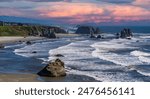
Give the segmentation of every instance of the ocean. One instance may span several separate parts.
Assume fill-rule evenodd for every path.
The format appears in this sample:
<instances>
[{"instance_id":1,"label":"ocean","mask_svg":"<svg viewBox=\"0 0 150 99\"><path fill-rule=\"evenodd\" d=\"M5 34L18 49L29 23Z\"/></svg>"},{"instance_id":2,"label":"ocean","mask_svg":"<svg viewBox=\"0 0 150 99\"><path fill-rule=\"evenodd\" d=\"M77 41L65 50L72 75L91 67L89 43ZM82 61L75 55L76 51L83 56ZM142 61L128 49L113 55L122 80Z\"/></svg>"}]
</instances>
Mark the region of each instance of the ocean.
<instances>
[{"instance_id":1,"label":"ocean","mask_svg":"<svg viewBox=\"0 0 150 99\"><path fill-rule=\"evenodd\" d=\"M64 61L66 67L67 75L75 75L82 76L79 81L90 81L84 78L84 76L91 78L91 81L115 82L150 82L150 31L144 29L148 27L143 28L144 33L143 31L138 32L134 32L132 40L124 39L115 39L115 32L120 30L119 29L111 30L109 26L108 28L103 28L103 30L108 33L104 33L104 39L92 39L87 36L70 37L66 37L57 39L49 40L40 40L36 41L31 45L27 45L24 43L12 45L7 45L1 52L0 61L0 72L15 73L19 74L20 73L36 73L42 68L51 60L56 59L55 54L61 54L65 56L59 58ZM73 77L72 79L68 79L67 81L73 81ZM38 53L31 53L35 51ZM116 28L110 27L114 29Z\"/></svg>"},{"instance_id":2,"label":"ocean","mask_svg":"<svg viewBox=\"0 0 150 99\"><path fill-rule=\"evenodd\" d=\"M105 33L116 33L120 32L123 28L127 28L131 29L132 32L137 33L150 33L150 26L99 26L100 30Z\"/></svg>"}]
</instances>

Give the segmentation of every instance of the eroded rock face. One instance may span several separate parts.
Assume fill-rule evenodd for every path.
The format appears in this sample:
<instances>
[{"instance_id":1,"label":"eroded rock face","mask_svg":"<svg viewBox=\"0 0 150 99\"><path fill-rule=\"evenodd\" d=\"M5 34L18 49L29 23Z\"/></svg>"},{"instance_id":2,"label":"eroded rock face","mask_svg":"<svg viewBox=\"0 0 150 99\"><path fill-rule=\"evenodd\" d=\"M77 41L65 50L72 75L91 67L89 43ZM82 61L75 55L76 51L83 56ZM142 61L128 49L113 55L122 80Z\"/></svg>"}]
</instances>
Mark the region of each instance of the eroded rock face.
<instances>
[{"instance_id":1,"label":"eroded rock face","mask_svg":"<svg viewBox=\"0 0 150 99\"><path fill-rule=\"evenodd\" d=\"M120 38L124 38L131 39L131 38L133 35L130 29L123 29L120 34Z\"/></svg>"},{"instance_id":2,"label":"eroded rock face","mask_svg":"<svg viewBox=\"0 0 150 99\"><path fill-rule=\"evenodd\" d=\"M92 35L101 33L99 28L98 27L88 26L79 26L76 32L76 33L81 34L92 34Z\"/></svg>"},{"instance_id":3,"label":"eroded rock face","mask_svg":"<svg viewBox=\"0 0 150 99\"><path fill-rule=\"evenodd\" d=\"M59 59L57 59L53 61L46 65L46 67L44 67L41 71L37 73L39 76L53 77L59 77L66 76L65 68L64 63L64 62Z\"/></svg>"}]
</instances>

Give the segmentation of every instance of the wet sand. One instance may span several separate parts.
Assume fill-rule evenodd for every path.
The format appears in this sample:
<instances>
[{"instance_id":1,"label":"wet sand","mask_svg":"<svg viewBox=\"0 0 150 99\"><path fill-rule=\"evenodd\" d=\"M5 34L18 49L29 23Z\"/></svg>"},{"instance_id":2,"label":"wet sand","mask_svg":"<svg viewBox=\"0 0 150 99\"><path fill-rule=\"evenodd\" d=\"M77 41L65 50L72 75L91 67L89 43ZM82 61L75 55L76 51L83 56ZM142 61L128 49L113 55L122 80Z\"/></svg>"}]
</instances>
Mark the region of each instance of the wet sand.
<instances>
[{"instance_id":1,"label":"wet sand","mask_svg":"<svg viewBox=\"0 0 150 99\"><path fill-rule=\"evenodd\" d=\"M79 34L69 33L68 34L64 33L59 33L55 35L59 38L64 37L74 37L79 36Z\"/></svg>"},{"instance_id":2,"label":"wet sand","mask_svg":"<svg viewBox=\"0 0 150 99\"><path fill-rule=\"evenodd\" d=\"M10 36L12 37L8 36L1 36L0 39L0 44L9 44L21 42L28 41L36 40L45 39L44 37L40 37L30 36L26 37L18 36Z\"/></svg>"},{"instance_id":3,"label":"wet sand","mask_svg":"<svg viewBox=\"0 0 150 99\"><path fill-rule=\"evenodd\" d=\"M0 73L0 82L35 82L39 81L35 78L37 78L37 75L33 74L8 74Z\"/></svg>"},{"instance_id":4,"label":"wet sand","mask_svg":"<svg viewBox=\"0 0 150 99\"><path fill-rule=\"evenodd\" d=\"M81 75L76 75L68 74L67 76L63 77L41 77L35 74L10 74L0 73L0 82L97 82L96 80L90 77L85 76Z\"/></svg>"},{"instance_id":5,"label":"wet sand","mask_svg":"<svg viewBox=\"0 0 150 99\"><path fill-rule=\"evenodd\" d=\"M15 43L27 41L40 40L44 39L48 39L49 38L35 36L29 36L25 37L21 36L0 36L0 44L8 44L12 43L10 44ZM74 34L70 33L70 34L63 33L59 33L55 35L59 38L64 37L71 37L80 36L78 34Z\"/></svg>"}]
</instances>

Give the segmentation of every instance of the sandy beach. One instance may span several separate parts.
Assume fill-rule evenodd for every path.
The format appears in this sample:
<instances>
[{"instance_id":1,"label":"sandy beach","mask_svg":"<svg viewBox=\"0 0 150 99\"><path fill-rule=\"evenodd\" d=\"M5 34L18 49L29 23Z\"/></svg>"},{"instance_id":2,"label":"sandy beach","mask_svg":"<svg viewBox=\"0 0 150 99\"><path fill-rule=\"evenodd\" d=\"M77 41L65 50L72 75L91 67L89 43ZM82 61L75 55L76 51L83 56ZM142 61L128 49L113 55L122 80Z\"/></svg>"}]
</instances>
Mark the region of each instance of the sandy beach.
<instances>
[{"instance_id":1,"label":"sandy beach","mask_svg":"<svg viewBox=\"0 0 150 99\"><path fill-rule=\"evenodd\" d=\"M37 40L44 39L44 37L40 37L30 36L26 37L18 36L10 36L12 37L8 36L1 36L0 39L0 44L14 43L22 42L27 41Z\"/></svg>"},{"instance_id":2,"label":"sandy beach","mask_svg":"<svg viewBox=\"0 0 150 99\"><path fill-rule=\"evenodd\" d=\"M33 36L29 36L25 37L21 36L0 36L0 44L14 43L22 42L26 41L30 41L37 40L48 39L44 37ZM60 38L63 37L71 37L80 36L77 34L70 34L58 33L60 34L56 34L56 37Z\"/></svg>"},{"instance_id":3,"label":"sandy beach","mask_svg":"<svg viewBox=\"0 0 150 99\"><path fill-rule=\"evenodd\" d=\"M88 82L86 81L92 82L96 82L96 80L92 78L86 76L76 75L72 75L70 74L65 77L55 77L57 78L53 77L39 77L38 75L34 74L9 74L1 73L0 76L0 82L71 82L69 81L74 82Z\"/></svg>"},{"instance_id":4,"label":"sandy beach","mask_svg":"<svg viewBox=\"0 0 150 99\"><path fill-rule=\"evenodd\" d=\"M55 35L59 38L64 37L74 37L79 36L79 34L71 33L65 34L67 33L59 33Z\"/></svg>"}]
</instances>

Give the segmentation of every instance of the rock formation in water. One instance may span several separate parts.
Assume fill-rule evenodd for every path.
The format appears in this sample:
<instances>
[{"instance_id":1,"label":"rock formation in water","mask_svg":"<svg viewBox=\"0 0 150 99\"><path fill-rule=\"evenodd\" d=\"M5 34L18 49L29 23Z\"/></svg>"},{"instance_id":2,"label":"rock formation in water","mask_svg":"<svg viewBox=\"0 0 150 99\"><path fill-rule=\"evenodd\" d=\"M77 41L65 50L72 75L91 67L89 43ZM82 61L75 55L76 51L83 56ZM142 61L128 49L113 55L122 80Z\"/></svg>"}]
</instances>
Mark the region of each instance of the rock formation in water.
<instances>
[{"instance_id":1,"label":"rock formation in water","mask_svg":"<svg viewBox=\"0 0 150 99\"><path fill-rule=\"evenodd\" d=\"M27 45L31 45L32 44L31 41L27 41L26 43Z\"/></svg>"},{"instance_id":2,"label":"rock formation in water","mask_svg":"<svg viewBox=\"0 0 150 99\"><path fill-rule=\"evenodd\" d=\"M130 29L123 29L120 34L120 38L124 38L131 39L131 38L133 35Z\"/></svg>"},{"instance_id":3,"label":"rock formation in water","mask_svg":"<svg viewBox=\"0 0 150 99\"><path fill-rule=\"evenodd\" d=\"M64 62L59 59L57 59L52 61L48 64L46 64L48 65L41 70L41 71L37 73L39 76L53 77L57 77L66 76L65 68L64 63Z\"/></svg>"},{"instance_id":4,"label":"rock formation in water","mask_svg":"<svg viewBox=\"0 0 150 99\"><path fill-rule=\"evenodd\" d=\"M53 56L57 57L64 57L64 55L60 54L57 54Z\"/></svg>"},{"instance_id":5,"label":"rock formation in water","mask_svg":"<svg viewBox=\"0 0 150 99\"><path fill-rule=\"evenodd\" d=\"M101 33L99 28L98 27L88 26L79 26L76 32L78 34L89 34L90 38L96 38L95 34L100 34Z\"/></svg>"}]
</instances>

